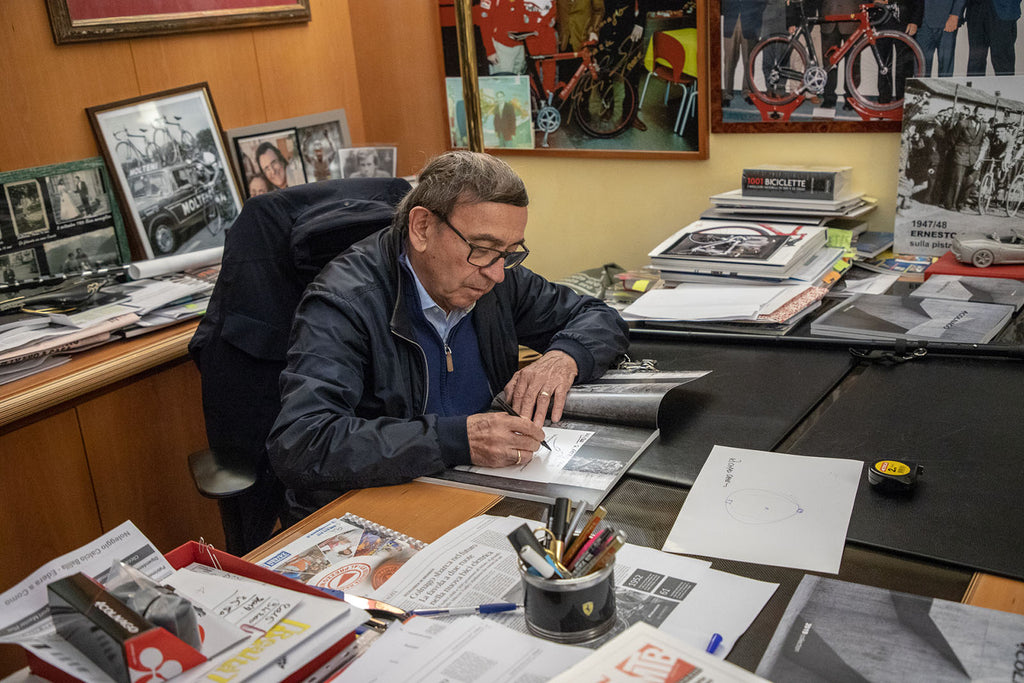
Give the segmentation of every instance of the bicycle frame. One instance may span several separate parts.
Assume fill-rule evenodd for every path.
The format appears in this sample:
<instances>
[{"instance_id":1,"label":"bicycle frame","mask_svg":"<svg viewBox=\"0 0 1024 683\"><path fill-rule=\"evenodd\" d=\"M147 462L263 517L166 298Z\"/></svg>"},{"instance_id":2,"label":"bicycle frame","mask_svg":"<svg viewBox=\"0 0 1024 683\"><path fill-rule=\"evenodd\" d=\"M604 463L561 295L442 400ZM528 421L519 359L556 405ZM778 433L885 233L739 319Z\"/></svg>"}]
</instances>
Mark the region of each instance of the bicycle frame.
<instances>
[{"instance_id":1,"label":"bicycle frame","mask_svg":"<svg viewBox=\"0 0 1024 683\"><path fill-rule=\"evenodd\" d=\"M866 36L869 43L874 46L876 42L875 31L868 17L868 9L874 5L868 4L862 4L857 14L829 15L818 17L803 17L800 25L794 33L792 40L803 39L803 43L807 49L810 65L817 66L823 63L819 59L812 40L810 34L814 26L829 23L850 23L856 21L858 25L852 34L845 38L842 44L837 48L831 50L824 57L828 60L828 70L835 69L842 60L853 48L862 36Z\"/></svg>"}]
</instances>

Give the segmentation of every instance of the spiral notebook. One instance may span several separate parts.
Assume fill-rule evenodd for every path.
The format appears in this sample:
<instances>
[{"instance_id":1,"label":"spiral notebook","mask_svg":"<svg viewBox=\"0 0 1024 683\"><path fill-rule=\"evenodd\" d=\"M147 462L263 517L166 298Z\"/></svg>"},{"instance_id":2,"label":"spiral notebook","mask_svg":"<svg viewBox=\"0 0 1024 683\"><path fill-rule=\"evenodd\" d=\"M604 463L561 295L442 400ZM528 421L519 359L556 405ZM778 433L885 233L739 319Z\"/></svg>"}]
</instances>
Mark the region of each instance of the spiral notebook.
<instances>
[{"instance_id":1,"label":"spiral notebook","mask_svg":"<svg viewBox=\"0 0 1024 683\"><path fill-rule=\"evenodd\" d=\"M259 560L257 564L309 585L343 591L361 595L378 588L405 562L426 545L426 543L351 513L347 513L341 517L330 520L268 556Z\"/></svg>"}]
</instances>

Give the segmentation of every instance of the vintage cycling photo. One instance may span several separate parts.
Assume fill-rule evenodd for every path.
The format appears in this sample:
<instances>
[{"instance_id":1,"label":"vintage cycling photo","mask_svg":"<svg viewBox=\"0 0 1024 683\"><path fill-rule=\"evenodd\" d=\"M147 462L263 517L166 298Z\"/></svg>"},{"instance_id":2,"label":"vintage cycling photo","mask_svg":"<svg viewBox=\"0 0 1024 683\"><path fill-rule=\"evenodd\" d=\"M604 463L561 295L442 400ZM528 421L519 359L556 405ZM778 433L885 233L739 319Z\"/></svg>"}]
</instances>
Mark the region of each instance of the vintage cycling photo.
<instances>
[{"instance_id":1,"label":"vintage cycling photo","mask_svg":"<svg viewBox=\"0 0 1024 683\"><path fill-rule=\"evenodd\" d=\"M35 283L46 284L84 273L121 266L129 261L128 243L109 177L100 157L85 160L0 173L0 300L5 289Z\"/></svg>"},{"instance_id":2,"label":"vintage cycling photo","mask_svg":"<svg viewBox=\"0 0 1024 683\"><path fill-rule=\"evenodd\" d=\"M226 231L241 209L241 200L222 140L220 128L207 85L202 83L86 109L111 173L139 250L147 259L223 246Z\"/></svg>"},{"instance_id":3,"label":"vintage cycling photo","mask_svg":"<svg viewBox=\"0 0 1024 683\"><path fill-rule=\"evenodd\" d=\"M632 0L477 0L471 6L477 79L464 85L476 91L476 97L463 97L455 3L439 1L452 148L470 146L466 102L478 102L483 145L488 149L519 149L552 152L571 150L573 155L625 156L666 155L675 158L708 158L708 125L699 103L706 81L705 0L661 0L649 3Z\"/></svg>"},{"instance_id":4,"label":"vintage cycling photo","mask_svg":"<svg viewBox=\"0 0 1024 683\"><path fill-rule=\"evenodd\" d=\"M900 253L941 256L953 246L953 237L974 232L993 241L992 253L997 252L1001 239L1024 229L1024 77L915 79L908 82L899 161L899 175L893 250Z\"/></svg>"}]
</instances>

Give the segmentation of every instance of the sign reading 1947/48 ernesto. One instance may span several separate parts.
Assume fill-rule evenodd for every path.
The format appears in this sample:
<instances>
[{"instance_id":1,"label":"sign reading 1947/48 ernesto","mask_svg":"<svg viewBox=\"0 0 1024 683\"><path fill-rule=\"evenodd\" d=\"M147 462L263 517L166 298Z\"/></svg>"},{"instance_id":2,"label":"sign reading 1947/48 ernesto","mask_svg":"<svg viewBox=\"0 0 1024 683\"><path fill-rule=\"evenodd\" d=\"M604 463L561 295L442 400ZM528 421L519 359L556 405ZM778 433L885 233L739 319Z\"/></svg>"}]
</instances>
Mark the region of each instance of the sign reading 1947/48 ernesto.
<instances>
[{"instance_id":1,"label":"sign reading 1947/48 ernesto","mask_svg":"<svg viewBox=\"0 0 1024 683\"><path fill-rule=\"evenodd\" d=\"M910 79L907 86L907 101L904 113L893 249L898 253L932 256L941 256L950 250L954 237L968 233L1009 235L1012 230L1024 228L1024 76L1002 76L983 78Z\"/></svg>"}]
</instances>

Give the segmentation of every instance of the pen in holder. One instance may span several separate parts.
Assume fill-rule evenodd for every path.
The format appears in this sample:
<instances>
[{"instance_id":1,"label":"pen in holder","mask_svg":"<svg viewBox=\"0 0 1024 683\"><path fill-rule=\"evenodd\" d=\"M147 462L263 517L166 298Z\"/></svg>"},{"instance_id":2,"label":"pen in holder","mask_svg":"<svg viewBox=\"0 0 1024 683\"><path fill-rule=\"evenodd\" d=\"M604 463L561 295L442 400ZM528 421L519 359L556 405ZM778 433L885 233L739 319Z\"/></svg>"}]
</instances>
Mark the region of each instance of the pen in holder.
<instances>
[{"instance_id":1,"label":"pen in holder","mask_svg":"<svg viewBox=\"0 0 1024 683\"><path fill-rule=\"evenodd\" d=\"M526 623L530 632L537 636L560 643L579 643L598 637L608 632L614 626L616 609L614 578L614 557L607 564L597 571L576 578L558 579L554 578L548 579L528 573L526 565L521 561L517 562L524 589L524 606Z\"/></svg>"}]
</instances>

